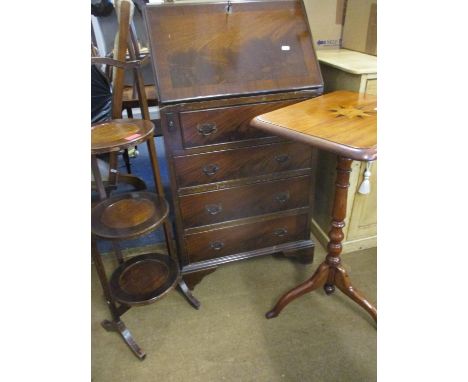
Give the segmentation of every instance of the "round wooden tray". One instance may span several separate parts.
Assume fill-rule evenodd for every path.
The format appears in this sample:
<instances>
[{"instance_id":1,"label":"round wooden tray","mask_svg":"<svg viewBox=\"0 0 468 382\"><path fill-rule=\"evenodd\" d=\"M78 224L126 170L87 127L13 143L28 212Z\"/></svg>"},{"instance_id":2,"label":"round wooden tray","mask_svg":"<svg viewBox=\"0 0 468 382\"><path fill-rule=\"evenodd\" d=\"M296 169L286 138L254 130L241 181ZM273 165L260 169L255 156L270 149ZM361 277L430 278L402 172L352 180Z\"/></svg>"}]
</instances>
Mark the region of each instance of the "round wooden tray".
<instances>
[{"instance_id":1,"label":"round wooden tray","mask_svg":"<svg viewBox=\"0 0 468 382\"><path fill-rule=\"evenodd\" d=\"M175 286L179 278L180 273L176 261L169 256L157 253L151 253L134 257L120 265L114 272L110 279L110 289L113 296L117 301L131 306L146 305L152 303L162 297Z\"/></svg>"},{"instance_id":2,"label":"round wooden tray","mask_svg":"<svg viewBox=\"0 0 468 382\"><path fill-rule=\"evenodd\" d=\"M98 237L106 239L128 239L137 237L147 233L157 228L167 218L169 211L169 207L167 201L156 194L148 192L130 192L132 193L119 194L102 201L92 209L91 218L91 232Z\"/></svg>"},{"instance_id":3,"label":"round wooden tray","mask_svg":"<svg viewBox=\"0 0 468 382\"><path fill-rule=\"evenodd\" d=\"M99 154L121 150L138 144L147 140L149 136L153 134L154 126L151 121L138 119L116 119L98 123L91 126L91 154Z\"/></svg>"}]
</instances>

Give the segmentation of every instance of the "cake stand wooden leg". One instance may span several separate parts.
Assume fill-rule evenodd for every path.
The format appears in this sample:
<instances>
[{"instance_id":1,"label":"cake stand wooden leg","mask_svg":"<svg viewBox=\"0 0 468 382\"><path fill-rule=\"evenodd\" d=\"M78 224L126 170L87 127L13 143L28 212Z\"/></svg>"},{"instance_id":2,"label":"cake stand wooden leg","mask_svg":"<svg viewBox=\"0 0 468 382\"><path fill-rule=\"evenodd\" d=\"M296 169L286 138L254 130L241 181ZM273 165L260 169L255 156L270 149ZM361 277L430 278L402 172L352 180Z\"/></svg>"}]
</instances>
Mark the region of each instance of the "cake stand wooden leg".
<instances>
[{"instance_id":1,"label":"cake stand wooden leg","mask_svg":"<svg viewBox=\"0 0 468 382\"><path fill-rule=\"evenodd\" d=\"M120 315L116 304L111 294L105 269L100 255L97 248L97 244L94 238L91 239L92 246L91 251L93 260L104 295L109 309L111 314L114 321L120 321Z\"/></svg>"},{"instance_id":2,"label":"cake stand wooden leg","mask_svg":"<svg viewBox=\"0 0 468 382\"><path fill-rule=\"evenodd\" d=\"M335 285L346 295L352 299L365 309L377 321L377 311L362 294L352 287L348 276L345 270L341 265L340 255L342 251L342 242L344 238L343 228L345 225L344 221L346 217L347 198L352 160L344 157L338 157L337 172L335 187L335 194L333 208L333 215L329 237L329 242L327 247L328 253L325 260L311 278L283 295L273 309L266 314L266 318L272 318L277 316L285 306L298 297L304 294L312 291L323 285L326 294L334 293Z\"/></svg>"},{"instance_id":3,"label":"cake stand wooden leg","mask_svg":"<svg viewBox=\"0 0 468 382\"><path fill-rule=\"evenodd\" d=\"M199 309L201 304L193 295L184 280L181 278L178 284L179 288L183 295L187 300L194 308L198 310Z\"/></svg>"},{"instance_id":4,"label":"cake stand wooden leg","mask_svg":"<svg viewBox=\"0 0 468 382\"><path fill-rule=\"evenodd\" d=\"M96 186L97 189L99 194L99 199L102 200L106 199L107 196L103 182L98 165L96 156L92 155L91 158L91 165L92 171Z\"/></svg>"},{"instance_id":5,"label":"cake stand wooden leg","mask_svg":"<svg viewBox=\"0 0 468 382\"><path fill-rule=\"evenodd\" d=\"M126 306L122 306L120 311L112 297L104 267L101 257L98 251L96 241L92 238L92 256L98 275L106 300L109 309L112 316L112 320L105 320L100 324L108 331L114 331L119 333L125 342L136 356L142 361L146 355L144 352L138 345L133 338L130 332L121 320L120 315L130 308Z\"/></svg>"},{"instance_id":6,"label":"cake stand wooden leg","mask_svg":"<svg viewBox=\"0 0 468 382\"><path fill-rule=\"evenodd\" d=\"M101 321L101 324L107 331L114 331L120 334L124 341L135 355L142 361L146 356L146 354L139 346L135 341L132 335L124 323L120 320L116 322L107 320Z\"/></svg>"}]
</instances>

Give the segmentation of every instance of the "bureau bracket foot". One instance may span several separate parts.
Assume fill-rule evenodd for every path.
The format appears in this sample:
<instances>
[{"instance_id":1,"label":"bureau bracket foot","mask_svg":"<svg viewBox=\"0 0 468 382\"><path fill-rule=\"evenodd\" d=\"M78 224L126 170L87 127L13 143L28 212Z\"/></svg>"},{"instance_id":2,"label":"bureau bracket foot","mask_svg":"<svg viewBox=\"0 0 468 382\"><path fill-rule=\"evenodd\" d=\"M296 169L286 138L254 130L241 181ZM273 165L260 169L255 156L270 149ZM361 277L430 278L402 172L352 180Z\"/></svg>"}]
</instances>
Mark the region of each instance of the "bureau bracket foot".
<instances>
[{"instance_id":1,"label":"bureau bracket foot","mask_svg":"<svg viewBox=\"0 0 468 382\"><path fill-rule=\"evenodd\" d=\"M312 246L311 247L299 249L291 251L283 251L282 254L287 258L289 258L302 264L310 264L313 262L314 256L314 252L315 248L316 247Z\"/></svg>"},{"instance_id":2,"label":"bureau bracket foot","mask_svg":"<svg viewBox=\"0 0 468 382\"><path fill-rule=\"evenodd\" d=\"M103 320L101 324L105 330L110 331L118 332L120 334L124 341L128 346L137 358L144 361L146 354L138 345L135 341L132 335L128 329L122 321L116 321L118 322L107 320Z\"/></svg>"},{"instance_id":3,"label":"bureau bracket foot","mask_svg":"<svg viewBox=\"0 0 468 382\"><path fill-rule=\"evenodd\" d=\"M179 288L183 295L187 300L194 308L198 310L199 309L201 304L193 295L187 285L183 279L181 279L178 284Z\"/></svg>"},{"instance_id":4,"label":"bureau bracket foot","mask_svg":"<svg viewBox=\"0 0 468 382\"><path fill-rule=\"evenodd\" d=\"M211 268L193 271L186 273L184 267L182 270L183 280L189 290L193 291L196 285L200 283L204 278L206 276L213 272L217 269L217 267L213 267Z\"/></svg>"}]
</instances>

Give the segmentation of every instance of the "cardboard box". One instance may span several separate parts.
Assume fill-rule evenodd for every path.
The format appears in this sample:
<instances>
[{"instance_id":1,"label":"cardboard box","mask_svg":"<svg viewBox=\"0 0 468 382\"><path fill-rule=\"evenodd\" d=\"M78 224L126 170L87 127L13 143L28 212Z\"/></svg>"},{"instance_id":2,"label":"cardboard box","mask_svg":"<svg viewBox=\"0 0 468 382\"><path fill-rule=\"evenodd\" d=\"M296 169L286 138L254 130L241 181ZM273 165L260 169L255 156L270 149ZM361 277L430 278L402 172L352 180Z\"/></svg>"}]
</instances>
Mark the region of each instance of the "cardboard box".
<instances>
[{"instance_id":1,"label":"cardboard box","mask_svg":"<svg viewBox=\"0 0 468 382\"><path fill-rule=\"evenodd\" d=\"M372 55L377 55L377 0L347 0L344 22L342 47L348 49Z\"/></svg>"},{"instance_id":2,"label":"cardboard box","mask_svg":"<svg viewBox=\"0 0 468 382\"><path fill-rule=\"evenodd\" d=\"M311 30L315 48L318 50L325 49L337 49L341 47L341 38L343 23L343 17L346 0L304 0L304 2Z\"/></svg>"}]
</instances>

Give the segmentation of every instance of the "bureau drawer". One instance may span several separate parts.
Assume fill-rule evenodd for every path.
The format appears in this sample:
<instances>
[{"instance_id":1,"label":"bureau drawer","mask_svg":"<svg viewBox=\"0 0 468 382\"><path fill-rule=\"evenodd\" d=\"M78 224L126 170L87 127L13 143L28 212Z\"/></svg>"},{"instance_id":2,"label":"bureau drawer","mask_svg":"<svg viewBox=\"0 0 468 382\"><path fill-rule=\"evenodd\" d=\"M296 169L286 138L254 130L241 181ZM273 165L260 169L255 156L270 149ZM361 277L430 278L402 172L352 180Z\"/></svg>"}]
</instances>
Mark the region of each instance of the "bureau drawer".
<instances>
[{"instance_id":1,"label":"bureau drawer","mask_svg":"<svg viewBox=\"0 0 468 382\"><path fill-rule=\"evenodd\" d=\"M277 245L288 242L303 240L308 239L310 235L307 231L307 220L308 214L290 216L277 218L269 220L232 227L218 229L186 236L185 240L188 257L190 262L200 261L234 254Z\"/></svg>"},{"instance_id":2,"label":"bureau drawer","mask_svg":"<svg viewBox=\"0 0 468 382\"><path fill-rule=\"evenodd\" d=\"M289 100L266 103L220 108L197 111L180 112L180 121L184 147L189 148L199 146L232 142L269 136L260 130L249 126L249 121L256 116L294 103L301 100Z\"/></svg>"},{"instance_id":3,"label":"bureau drawer","mask_svg":"<svg viewBox=\"0 0 468 382\"><path fill-rule=\"evenodd\" d=\"M184 228L188 228L259 215L307 206L309 202L310 186L310 175L300 177L226 189L184 196L180 197L179 202Z\"/></svg>"},{"instance_id":4,"label":"bureau drawer","mask_svg":"<svg viewBox=\"0 0 468 382\"><path fill-rule=\"evenodd\" d=\"M179 187L185 187L236 179L292 170L310 168L312 151L308 146L298 143L281 143L271 145L245 148L179 157L174 157L174 162L177 182Z\"/></svg>"}]
</instances>

